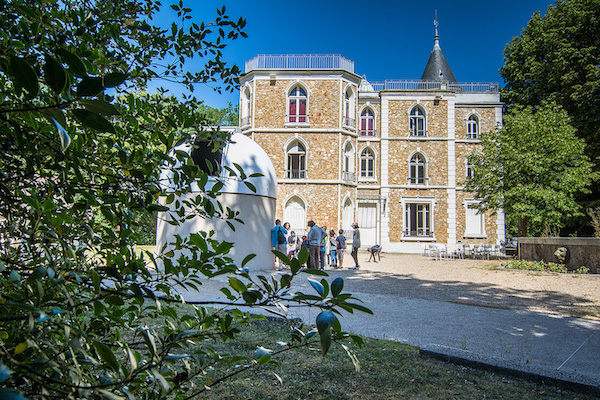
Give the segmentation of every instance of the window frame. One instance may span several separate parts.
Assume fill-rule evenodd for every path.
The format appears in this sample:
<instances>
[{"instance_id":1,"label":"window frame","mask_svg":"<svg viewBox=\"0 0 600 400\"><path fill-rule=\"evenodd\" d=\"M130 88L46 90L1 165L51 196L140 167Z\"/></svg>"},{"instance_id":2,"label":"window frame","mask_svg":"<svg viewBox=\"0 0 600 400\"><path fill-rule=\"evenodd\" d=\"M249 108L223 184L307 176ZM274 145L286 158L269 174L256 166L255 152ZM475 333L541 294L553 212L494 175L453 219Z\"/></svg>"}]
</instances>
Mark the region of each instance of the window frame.
<instances>
[{"instance_id":1,"label":"window frame","mask_svg":"<svg viewBox=\"0 0 600 400\"><path fill-rule=\"evenodd\" d=\"M240 110L240 127L244 127L251 126L252 92L249 86L247 86L243 89L241 98L242 98Z\"/></svg>"},{"instance_id":2,"label":"window frame","mask_svg":"<svg viewBox=\"0 0 600 400\"><path fill-rule=\"evenodd\" d=\"M307 160L308 152L306 144L298 138L297 138L287 143L285 150L285 179L307 179ZM303 151L293 151L292 148L302 148ZM299 167L295 169L291 167L295 165Z\"/></svg>"},{"instance_id":3,"label":"window frame","mask_svg":"<svg viewBox=\"0 0 600 400\"><path fill-rule=\"evenodd\" d=\"M409 115L409 136L418 138L423 137L427 137L427 133L426 114L425 110L421 105L416 105L411 108ZM419 130L419 121L422 126Z\"/></svg>"},{"instance_id":4,"label":"window frame","mask_svg":"<svg viewBox=\"0 0 600 400\"><path fill-rule=\"evenodd\" d=\"M435 234L435 209L436 201L434 197L402 197L401 202L403 215L402 230L402 236L401 240L406 241L427 241L431 242L436 241ZM412 226L412 222L413 207L417 208L414 212L417 216L419 213L419 207L421 207L420 213L425 215L423 222L419 227L419 221L416 221L416 225ZM411 230L414 226L415 230Z\"/></svg>"},{"instance_id":5,"label":"window frame","mask_svg":"<svg viewBox=\"0 0 600 400\"><path fill-rule=\"evenodd\" d=\"M293 84L287 93L286 100L286 119L285 124L297 126L300 125L309 125L309 91L305 86L298 82L298 83ZM302 104L304 104L304 113L301 113L302 109ZM294 113L292 113L292 105L294 109Z\"/></svg>"},{"instance_id":6,"label":"window frame","mask_svg":"<svg viewBox=\"0 0 600 400\"><path fill-rule=\"evenodd\" d=\"M356 100L355 93L352 86L348 86L344 92L344 100L343 125L350 128L355 129L356 125L355 114L356 104L355 106Z\"/></svg>"},{"instance_id":7,"label":"window frame","mask_svg":"<svg viewBox=\"0 0 600 400\"><path fill-rule=\"evenodd\" d=\"M375 172L376 166L376 152L372 147L368 146L361 150L359 157L359 177L361 181L376 181L377 177Z\"/></svg>"},{"instance_id":8,"label":"window frame","mask_svg":"<svg viewBox=\"0 0 600 400\"><path fill-rule=\"evenodd\" d=\"M375 125L375 114L374 110L370 107L365 107L360 114L360 136L365 137L374 137L376 132ZM371 128L362 126L368 125L369 120L371 123ZM364 125L362 121L367 121ZM371 115L367 115L368 112Z\"/></svg>"},{"instance_id":9,"label":"window frame","mask_svg":"<svg viewBox=\"0 0 600 400\"><path fill-rule=\"evenodd\" d=\"M480 122L479 117L475 114L470 114L467 119L467 126L466 139L471 140L479 140L480 138Z\"/></svg>"},{"instance_id":10,"label":"window frame","mask_svg":"<svg viewBox=\"0 0 600 400\"><path fill-rule=\"evenodd\" d=\"M469 224L469 209L474 209L474 205L480 204L482 202L480 200L472 199L465 199L463 204L465 211L465 225L464 238L487 238L485 222L485 212L476 212L472 219L476 216L478 217L478 223L474 223L473 225L478 225L478 232L469 230L473 224Z\"/></svg>"},{"instance_id":11,"label":"window frame","mask_svg":"<svg viewBox=\"0 0 600 400\"><path fill-rule=\"evenodd\" d=\"M410 158L408 163L409 167L409 175L408 180L410 185L418 185L420 186L427 185L428 181L427 168L428 161L424 154L420 152L415 152Z\"/></svg>"}]
</instances>

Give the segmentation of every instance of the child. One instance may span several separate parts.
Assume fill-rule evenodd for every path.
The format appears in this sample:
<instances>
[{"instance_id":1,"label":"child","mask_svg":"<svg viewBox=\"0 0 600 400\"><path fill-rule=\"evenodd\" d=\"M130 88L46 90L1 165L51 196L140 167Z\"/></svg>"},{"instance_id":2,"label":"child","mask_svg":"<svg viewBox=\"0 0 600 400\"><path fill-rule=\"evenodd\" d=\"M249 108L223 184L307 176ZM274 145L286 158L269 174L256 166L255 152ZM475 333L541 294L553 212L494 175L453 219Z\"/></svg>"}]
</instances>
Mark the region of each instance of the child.
<instances>
[{"instance_id":1,"label":"child","mask_svg":"<svg viewBox=\"0 0 600 400\"><path fill-rule=\"evenodd\" d=\"M344 233L343 229L339 229L339 234L336 239L336 253L339 264L338 268L343 268L343 257L346 250L346 237L342 234Z\"/></svg>"},{"instance_id":2,"label":"child","mask_svg":"<svg viewBox=\"0 0 600 400\"><path fill-rule=\"evenodd\" d=\"M333 268L337 268L337 259L336 255L337 253L336 248L337 244L335 232L332 228L329 233L329 238L330 260L330 267Z\"/></svg>"}]
</instances>

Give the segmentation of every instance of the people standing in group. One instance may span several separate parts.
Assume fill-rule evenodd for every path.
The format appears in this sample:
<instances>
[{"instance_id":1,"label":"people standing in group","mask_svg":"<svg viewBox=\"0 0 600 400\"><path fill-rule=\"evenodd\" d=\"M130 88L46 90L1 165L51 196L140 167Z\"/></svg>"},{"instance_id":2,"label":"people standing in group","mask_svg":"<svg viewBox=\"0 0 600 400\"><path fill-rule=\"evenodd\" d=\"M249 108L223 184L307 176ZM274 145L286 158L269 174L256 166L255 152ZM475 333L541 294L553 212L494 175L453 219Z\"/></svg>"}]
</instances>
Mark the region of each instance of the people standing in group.
<instances>
[{"instance_id":1,"label":"people standing in group","mask_svg":"<svg viewBox=\"0 0 600 400\"><path fill-rule=\"evenodd\" d=\"M353 258L355 265L356 266L352 269L359 269L360 267L358 261L358 251L361 245L360 237L360 233L359 226L357 222L353 222L351 226L352 226L354 230L353 233L352 248L352 252L351 254Z\"/></svg>"},{"instance_id":2,"label":"people standing in group","mask_svg":"<svg viewBox=\"0 0 600 400\"><path fill-rule=\"evenodd\" d=\"M338 233L340 234L336 237L336 243L337 257L339 265L339 268L343 268L343 260L346 249L346 236L345 238L343 229L340 229Z\"/></svg>"},{"instance_id":3,"label":"people standing in group","mask_svg":"<svg viewBox=\"0 0 600 400\"><path fill-rule=\"evenodd\" d=\"M321 227L322 234L321 241L320 254L319 252L320 258L320 269L323 271L326 263L327 243L328 242L327 237L328 239L327 232L327 228L328 227L325 226Z\"/></svg>"},{"instance_id":4,"label":"people standing in group","mask_svg":"<svg viewBox=\"0 0 600 400\"><path fill-rule=\"evenodd\" d=\"M309 228L309 231L307 236L309 247L309 262L308 269L319 269L320 263L320 252L321 244L323 236L323 230L316 225L314 221L310 220L307 224Z\"/></svg>"},{"instance_id":5,"label":"people standing in group","mask_svg":"<svg viewBox=\"0 0 600 400\"><path fill-rule=\"evenodd\" d=\"M329 231L329 236L328 240L329 246L329 266L332 268L337 268L337 250L336 248L337 244L335 232L333 229Z\"/></svg>"},{"instance_id":6,"label":"people standing in group","mask_svg":"<svg viewBox=\"0 0 600 400\"><path fill-rule=\"evenodd\" d=\"M286 238L287 232L285 228L281 226L281 222L278 218L275 222L275 226L271 229L272 247L273 250L286 254L287 250L287 242ZM274 255L274 263L275 267L279 270L283 270L283 262Z\"/></svg>"},{"instance_id":7,"label":"people standing in group","mask_svg":"<svg viewBox=\"0 0 600 400\"><path fill-rule=\"evenodd\" d=\"M303 234L302 239L300 246L300 250L304 248L307 252L309 254L308 256L307 263L307 267L310 267L311 263L310 258L310 249L307 236Z\"/></svg>"}]
</instances>

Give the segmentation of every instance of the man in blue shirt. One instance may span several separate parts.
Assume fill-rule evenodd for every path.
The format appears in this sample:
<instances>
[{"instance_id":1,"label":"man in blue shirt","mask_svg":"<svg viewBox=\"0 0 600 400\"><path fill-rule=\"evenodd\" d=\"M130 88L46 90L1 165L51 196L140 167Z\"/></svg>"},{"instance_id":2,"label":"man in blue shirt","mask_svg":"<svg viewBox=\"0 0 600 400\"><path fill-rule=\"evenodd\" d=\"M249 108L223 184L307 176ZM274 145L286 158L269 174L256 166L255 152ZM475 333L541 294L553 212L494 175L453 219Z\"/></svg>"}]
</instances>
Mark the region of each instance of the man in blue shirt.
<instances>
[{"instance_id":1,"label":"man in blue shirt","mask_svg":"<svg viewBox=\"0 0 600 400\"><path fill-rule=\"evenodd\" d=\"M323 230L319 227L315 225L314 221L310 220L307 225L310 229L307 236L309 247L310 265L308 265L308 268L315 269L319 269L320 261L320 251L322 240L324 234Z\"/></svg>"},{"instance_id":2,"label":"man in blue shirt","mask_svg":"<svg viewBox=\"0 0 600 400\"><path fill-rule=\"evenodd\" d=\"M286 229L281 226L281 222L278 218L275 222L275 226L271 229L272 249L280 252L286 255L287 246L287 242L286 237L287 233ZM274 257L274 263L275 267L279 270L283 270L283 262Z\"/></svg>"}]
</instances>

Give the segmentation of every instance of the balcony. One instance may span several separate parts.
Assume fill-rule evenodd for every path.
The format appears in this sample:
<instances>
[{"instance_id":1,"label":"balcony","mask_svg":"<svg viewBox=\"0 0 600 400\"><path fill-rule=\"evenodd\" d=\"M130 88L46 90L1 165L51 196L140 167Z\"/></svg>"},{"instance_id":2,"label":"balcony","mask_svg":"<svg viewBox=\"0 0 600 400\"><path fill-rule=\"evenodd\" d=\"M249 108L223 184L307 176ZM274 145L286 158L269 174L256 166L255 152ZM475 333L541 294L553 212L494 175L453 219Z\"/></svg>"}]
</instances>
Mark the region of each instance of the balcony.
<instances>
[{"instance_id":1,"label":"balcony","mask_svg":"<svg viewBox=\"0 0 600 400\"><path fill-rule=\"evenodd\" d=\"M241 117L240 122L240 126L243 127L250 126L251 124L251 116L246 116L248 117Z\"/></svg>"},{"instance_id":2,"label":"balcony","mask_svg":"<svg viewBox=\"0 0 600 400\"><path fill-rule=\"evenodd\" d=\"M355 119L347 116L346 115L343 119L343 125L348 127L355 128L356 124L355 123Z\"/></svg>"},{"instance_id":3,"label":"balcony","mask_svg":"<svg viewBox=\"0 0 600 400\"><path fill-rule=\"evenodd\" d=\"M378 134L377 133L376 129L361 129L360 132L360 136L365 137L374 137Z\"/></svg>"},{"instance_id":4,"label":"balcony","mask_svg":"<svg viewBox=\"0 0 600 400\"><path fill-rule=\"evenodd\" d=\"M288 179L306 179L307 175L307 171L304 169L289 169L285 171L285 177Z\"/></svg>"},{"instance_id":5,"label":"balcony","mask_svg":"<svg viewBox=\"0 0 600 400\"><path fill-rule=\"evenodd\" d=\"M309 125L309 116L307 115L286 115L285 124L288 125Z\"/></svg>"},{"instance_id":6,"label":"balcony","mask_svg":"<svg viewBox=\"0 0 600 400\"><path fill-rule=\"evenodd\" d=\"M254 70L276 70L287 69L340 70L344 70L354 74L354 62L338 54L273 54L275 55L260 54L245 62L245 73Z\"/></svg>"}]
</instances>

